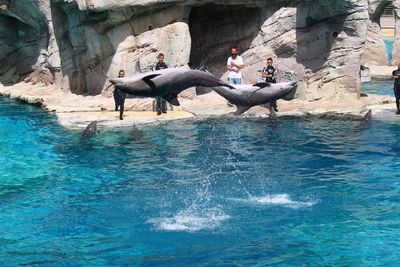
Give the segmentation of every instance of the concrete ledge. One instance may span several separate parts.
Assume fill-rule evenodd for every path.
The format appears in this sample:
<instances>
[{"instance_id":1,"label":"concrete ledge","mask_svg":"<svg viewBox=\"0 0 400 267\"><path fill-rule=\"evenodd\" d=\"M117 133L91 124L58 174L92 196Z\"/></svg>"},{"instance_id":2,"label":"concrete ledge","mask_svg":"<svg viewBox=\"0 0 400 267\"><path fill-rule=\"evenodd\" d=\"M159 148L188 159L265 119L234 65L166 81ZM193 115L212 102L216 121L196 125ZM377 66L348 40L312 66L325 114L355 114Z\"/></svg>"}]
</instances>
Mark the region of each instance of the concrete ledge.
<instances>
[{"instance_id":1,"label":"concrete ledge","mask_svg":"<svg viewBox=\"0 0 400 267\"><path fill-rule=\"evenodd\" d=\"M130 127L134 124L151 124L165 122L173 120L200 120L218 117L231 117L236 108L227 105L227 101L214 92L199 96L190 95L190 90L186 90L184 94L179 99L181 106L158 116L152 109L153 98L141 98L127 99L125 106L124 119L119 121L119 112L113 111L114 107L113 98L102 96L84 96L65 93L55 86L44 86L27 84L23 82L12 86L4 86L0 84L0 95L5 96L28 103L42 106L44 110L55 114L60 125L70 129L83 129L92 121L98 121L98 128L111 128ZM353 96L335 102L324 100L310 102L297 100L288 101L278 100L278 117L335 117L353 119L360 119L372 108L374 117L376 112L378 118L400 119L394 115L395 111L394 97L371 95L367 97L357 98ZM264 118L269 116L269 110L264 106L257 106L237 117L248 118Z\"/></svg>"},{"instance_id":2,"label":"concrete ledge","mask_svg":"<svg viewBox=\"0 0 400 267\"><path fill-rule=\"evenodd\" d=\"M385 79L389 79L393 71L393 70L397 69L397 66L368 66L370 70L370 74L371 78L375 79L379 79L383 80Z\"/></svg>"}]
</instances>

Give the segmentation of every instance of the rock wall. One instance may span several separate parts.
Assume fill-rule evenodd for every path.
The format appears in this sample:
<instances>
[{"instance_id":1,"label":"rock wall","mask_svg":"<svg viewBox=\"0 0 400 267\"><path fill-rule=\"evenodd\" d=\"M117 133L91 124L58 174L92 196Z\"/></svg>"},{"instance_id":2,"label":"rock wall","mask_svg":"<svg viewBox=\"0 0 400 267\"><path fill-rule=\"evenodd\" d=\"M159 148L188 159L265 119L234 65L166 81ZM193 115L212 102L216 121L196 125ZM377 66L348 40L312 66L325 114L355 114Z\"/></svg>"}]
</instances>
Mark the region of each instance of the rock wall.
<instances>
[{"instance_id":1,"label":"rock wall","mask_svg":"<svg viewBox=\"0 0 400 267\"><path fill-rule=\"evenodd\" d=\"M371 13L367 0L220 0L216 1L174 0L20 0L11 2L8 10L0 10L0 31L5 38L0 38L0 82L14 82L34 69L47 68L53 73L56 83L66 90L81 94L99 94L107 84L107 78L116 76L120 69L125 69L128 75L134 74L137 61L144 70L150 69L156 62L156 54L163 52L169 65L174 66L190 64L194 66L207 65L217 74L223 76L230 46L235 45L239 46L246 65L244 73L246 82L255 82L257 71L262 68L267 57L273 57L279 69L285 72L293 71L301 82L296 94L299 98L313 100L322 98L339 100L350 95L356 97L359 93L359 67L367 38L368 21Z\"/></svg>"},{"instance_id":2,"label":"rock wall","mask_svg":"<svg viewBox=\"0 0 400 267\"><path fill-rule=\"evenodd\" d=\"M396 21L395 30L395 36L392 51L392 55L391 62L396 65L400 63L400 0L396 0L392 2L395 8L394 13L395 11L395 23Z\"/></svg>"},{"instance_id":3,"label":"rock wall","mask_svg":"<svg viewBox=\"0 0 400 267\"><path fill-rule=\"evenodd\" d=\"M380 19L386 6L390 4L391 1L385 0L369 0L369 15L368 28L367 39L364 52L362 58L362 64L367 66L378 65L388 65L387 55L387 51L386 47L381 31Z\"/></svg>"}]
</instances>

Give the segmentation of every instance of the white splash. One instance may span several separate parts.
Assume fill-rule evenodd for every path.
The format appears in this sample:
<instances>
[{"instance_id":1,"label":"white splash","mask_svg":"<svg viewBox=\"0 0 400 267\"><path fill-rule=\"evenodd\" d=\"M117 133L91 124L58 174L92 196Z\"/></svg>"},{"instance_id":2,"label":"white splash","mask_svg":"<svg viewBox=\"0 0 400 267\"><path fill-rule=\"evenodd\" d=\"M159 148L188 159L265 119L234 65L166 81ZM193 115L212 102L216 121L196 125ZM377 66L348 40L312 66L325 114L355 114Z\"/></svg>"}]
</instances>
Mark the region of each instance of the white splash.
<instances>
[{"instance_id":1,"label":"white splash","mask_svg":"<svg viewBox=\"0 0 400 267\"><path fill-rule=\"evenodd\" d=\"M231 217L227 215L221 210L216 208L207 209L199 214L193 209L190 208L180 212L172 217L156 218L149 220L150 223L154 224L157 229L163 231L176 231L195 232L201 230L208 229L212 229L217 227L224 221Z\"/></svg>"},{"instance_id":2,"label":"white splash","mask_svg":"<svg viewBox=\"0 0 400 267\"><path fill-rule=\"evenodd\" d=\"M294 209L297 209L301 208L310 207L316 204L318 202L316 201L298 201L292 200L288 194L273 194L275 195L270 195L258 197L252 196L247 199L236 199L236 200L252 204L265 205L271 205L282 206Z\"/></svg>"}]
</instances>

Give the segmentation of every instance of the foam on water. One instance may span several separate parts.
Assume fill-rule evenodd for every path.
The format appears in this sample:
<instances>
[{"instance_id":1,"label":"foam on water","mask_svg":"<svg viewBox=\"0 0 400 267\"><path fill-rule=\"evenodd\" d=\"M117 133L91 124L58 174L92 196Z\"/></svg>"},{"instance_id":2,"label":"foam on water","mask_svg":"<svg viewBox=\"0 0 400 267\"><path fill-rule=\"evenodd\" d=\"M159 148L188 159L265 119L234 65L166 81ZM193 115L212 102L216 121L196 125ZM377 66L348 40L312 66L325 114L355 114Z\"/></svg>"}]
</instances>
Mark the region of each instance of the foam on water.
<instances>
[{"instance_id":1,"label":"foam on water","mask_svg":"<svg viewBox=\"0 0 400 267\"><path fill-rule=\"evenodd\" d=\"M255 196L251 196L247 199L234 199L237 201L244 202L249 204L264 205L272 205L281 206L289 208L296 209L314 206L314 205L318 202L314 200L312 201L298 201L292 200L288 194L272 194L274 195L259 196L259 197Z\"/></svg>"},{"instance_id":2,"label":"foam on water","mask_svg":"<svg viewBox=\"0 0 400 267\"><path fill-rule=\"evenodd\" d=\"M218 227L224 221L230 218L230 216L224 213L223 209L217 208L212 208L199 212L191 208L178 212L177 214L171 217L167 217L155 218L149 220L149 223L151 223L155 226L157 230L162 231L175 231L194 232L206 229L213 229Z\"/></svg>"}]
</instances>

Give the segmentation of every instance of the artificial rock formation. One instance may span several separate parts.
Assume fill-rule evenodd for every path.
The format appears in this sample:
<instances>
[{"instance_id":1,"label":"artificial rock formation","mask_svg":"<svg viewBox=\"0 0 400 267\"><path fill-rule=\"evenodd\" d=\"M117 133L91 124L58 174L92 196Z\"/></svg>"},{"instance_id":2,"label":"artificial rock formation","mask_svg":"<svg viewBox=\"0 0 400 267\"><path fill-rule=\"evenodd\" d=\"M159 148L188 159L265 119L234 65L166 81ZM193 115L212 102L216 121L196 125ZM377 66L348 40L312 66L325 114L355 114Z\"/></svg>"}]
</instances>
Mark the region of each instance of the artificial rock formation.
<instances>
[{"instance_id":1,"label":"artificial rock formation","mask_svg":"<svg viewBox=\"0 0 400 267\"><path fill-rule=\"evenodd\" d=\"M382 35L381 30L380 20L383 13L385 7L389 5L391 1L387 0L369 0L369 13L368 30L366 43L364 52L362 58L362 65L370 66L375 65L388 65L387 52L386 46Z\"/></svg>"},{"instance_id":2,"label":"artificial rock formation","mask_svg":"<svg viewBox=\"0 0 400 267\"><path fill-rule=\"evenodd\" d=\"M392 52L392 58L391 60L392 64L396 64L396 65L400 63L400 0L396 0L392 2L395 8L394 10L395 16L395 35Z\"/></svg>"},{"instance_id":3,"label":"artificial rock formation","mask_svg":"<svg viewBox=\"0 0 400 267\"><path fill-rule=\"evenodd\" d=\"M0 31L5 38L0 39L0 82L15 82L36 69L48 69L53 74L55 82L66 91L82 94L99 94L107 84L107 78L116 76L120 68L126 70L127 75L133 75L138 61L143 70L148 70L155 65L157 53L164 52L168 66L190 65L196 67L205 65L218 75L223 76L230 46L237 45L241 51L246 65L244 72L246 82L250 83L256 81L257 70L262 69L268 56L275 58L276 64L283 73L291 73L301 81L296 94L299 98L308 100L325 99L340 99L344 97L357 97L359 93L359 68L367 37L367 27L371 12L367 0L219 0L215 1L173 0L19 0L10 2L8 10L0 10Z\"/></svg>"}]
</instances>

